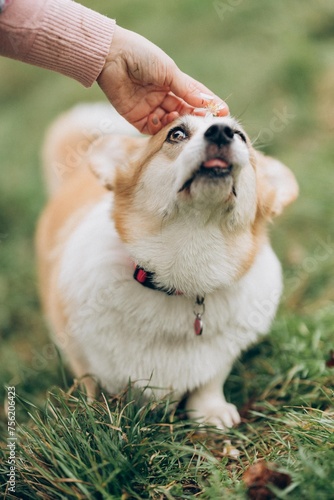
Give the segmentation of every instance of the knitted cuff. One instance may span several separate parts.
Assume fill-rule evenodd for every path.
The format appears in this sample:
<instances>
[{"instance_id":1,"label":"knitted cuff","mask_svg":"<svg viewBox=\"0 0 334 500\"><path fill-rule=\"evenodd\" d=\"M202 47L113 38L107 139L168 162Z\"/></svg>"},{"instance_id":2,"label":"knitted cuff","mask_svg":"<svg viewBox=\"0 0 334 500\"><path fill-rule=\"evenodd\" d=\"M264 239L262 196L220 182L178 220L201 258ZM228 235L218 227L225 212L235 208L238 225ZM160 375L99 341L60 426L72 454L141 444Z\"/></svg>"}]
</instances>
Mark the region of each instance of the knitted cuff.
<instances>
[{"instance_id":1,"label":"knitted cuff","mask_svg":"<svg viewBox=\"0 0 334 500\"><path fill-rule=\"evenodd\" d=\"M101 72L108 54L115 26L115 21L97 13L77 3L71 1L47 0L45 8L42 26L36 35L32 46L25 58L25 62L61 73L75 79L87 87L93 84Z\"/></svg>"}]
</instances>

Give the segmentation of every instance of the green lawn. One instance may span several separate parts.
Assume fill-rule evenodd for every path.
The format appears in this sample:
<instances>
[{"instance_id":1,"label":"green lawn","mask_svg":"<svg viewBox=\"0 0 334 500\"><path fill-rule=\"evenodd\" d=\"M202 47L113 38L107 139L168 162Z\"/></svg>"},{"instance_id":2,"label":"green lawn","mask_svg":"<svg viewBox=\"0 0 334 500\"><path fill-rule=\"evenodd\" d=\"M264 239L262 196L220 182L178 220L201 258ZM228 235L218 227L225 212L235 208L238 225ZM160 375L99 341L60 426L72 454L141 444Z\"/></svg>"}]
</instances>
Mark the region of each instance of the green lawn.
<instances>
[{"instance_id":1,"label":"green lawn","mask_svg":"<svg viewBox=\"0 0 334 500\"><path fill-rule=\"evenodd\" d=\"M4 409L0 407L1 442L0 497L32 499L171 499L190 498L213 499L245 499L247 494L242 477L249 466L261 459L274 463L292 479L286 491L276 491L277 498L323 500L334 498L334 368L325 365L334 346L334 197L334 3L329 0L295 2L287 0L245 1L227 0L208 2L197 0L158 2L151 0L127 0L86 2L97 10L116 18L119 24L144 35L171 55L182 69L201 81L228 101L232 114L240 119L259 149L279 158L294 171L301 188L300 197L272 227L272 241L284 267L285 291L280 310L268 339L248 352L236 364L227 384L227 398L241 408L243 423L227 433L199 433L195 423L185 422L182 415L169 410L167 400L157 404L146 404L131 389L113 399L108 397L89 406L72 382L48 336L39 305L36 283L33 240L36 221L45 200L40 172L39 153L46 127L58 113L79 102L100 100L104 97L97 86L87 90L62 76L4 59L0 60L0 322L1 347L0 360L1 401L6 401L7 386L15 386L17 395L16 494L5 496L9 458L7 419Z\"/></svg>"}]
</instances>

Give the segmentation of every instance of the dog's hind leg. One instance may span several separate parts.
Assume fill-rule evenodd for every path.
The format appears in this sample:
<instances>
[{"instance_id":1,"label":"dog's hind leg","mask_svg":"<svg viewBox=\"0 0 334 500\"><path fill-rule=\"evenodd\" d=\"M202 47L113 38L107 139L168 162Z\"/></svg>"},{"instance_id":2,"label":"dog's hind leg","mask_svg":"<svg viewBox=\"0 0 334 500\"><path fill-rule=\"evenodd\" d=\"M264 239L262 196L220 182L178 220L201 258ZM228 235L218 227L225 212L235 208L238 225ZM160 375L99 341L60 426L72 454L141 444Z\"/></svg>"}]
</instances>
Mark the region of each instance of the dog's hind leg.
<instances>
[{"instance_id":1,"label":"dog's hind leg","mask_svg":"<svg viewBox=\"0 0 334 500\"><path fill-rule=\"evenodd\" d=\"M91 400L95 399L98 385L96 378L89 371L89 364L85 356L77 342L72 337L70 334L62 332L55 335L57 344L59 347L70 367L78 383L83 386L88 399Z\"/></svg>"}]
</instances>

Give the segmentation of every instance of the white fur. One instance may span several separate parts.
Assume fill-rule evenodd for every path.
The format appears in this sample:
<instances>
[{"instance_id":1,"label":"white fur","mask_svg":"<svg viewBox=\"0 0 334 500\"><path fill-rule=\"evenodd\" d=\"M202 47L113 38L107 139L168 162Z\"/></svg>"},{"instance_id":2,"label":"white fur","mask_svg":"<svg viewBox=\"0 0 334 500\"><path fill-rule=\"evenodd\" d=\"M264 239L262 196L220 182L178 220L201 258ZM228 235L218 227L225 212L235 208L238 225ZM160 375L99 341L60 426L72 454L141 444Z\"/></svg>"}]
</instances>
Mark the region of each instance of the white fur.
<instances>
[{"instance_id":1,"label":"white fur","mask_svg":"<svg viewBox=\"0 0 334 500\"><path fill-rule=\"evenodd\" d=\"M68 305L66 312L69 318L69 332L79 342L88 361L87 373L95 374L108 391L114 393L122 389L130 379L142 386L148 386L165 389L154 393L161 395L174 391L175 399L209 383L218 376L220 389L213 397L218 399L226 410L220 387L230 371L233 362L241 352L258 339L259 335L267 332L274 316L282 289L280 265L271 248L265 244L249 272L233 285L213 292L207 296L203 335L199 337L194 334L193 300L180 296L168 296L163 292L147 289L134 280L132 262L110 219L110 200L108 195L84 220L72 235L63 254L59 284ZM229 417L219 414L209 420L216 425L220 419L225 425L230 425ZM203 417L201 407L195 415ZM220 376L222 369L225 375Z\"/></svg>"},{"instance_id":2,"label":"white fur","mask_svg":"<svg viewBox=\"0 0 334 500\"><path fill-rule=\"evenodd\" d=\"M180 190L184 184L197 170L206 157L208 147L203 134L212 123L223 123L236 128L236 122L230 119L188 117L182 120L190 131L189 140L174 146L165 141L157 152L149 157L148 163L134 192L134 200L131 209L131 239L124 244L115 228L113 220L113 193L108 193L102 201L91 209L72 233L63 248L58 285L68 320L67 333L80 348L88 373L95 374L108 391L114 393L122 389L131 380L146 389L148 394L161 396L172 392L176 400L189 393L187 408L190 415L223 427L238 423L240 419L236 408L225 401L222 386L230 371L233 363L240 353L267 332L274 317L282 290L281 267L265 236L248 271L243 270L245 258L253 249L252 229L257 207L256 173L250 161L250 148L236 135L228 151L234 174L214 182L203 177L196 177L187 195ZM133 279L134 261L154 272L160 285L181 290L183 295L169 296L163 292L146 288ZM119 161L112 142L110 151L97 153L97 169L105 183L113 182L115 165ZM194 304L196 295L205 295L204 331L201 337L194 334ZM159 229L146 232L144 221L149 221ZM237 196L232 196L232 186L237 190Z\"/></svg>"}]
</instances>

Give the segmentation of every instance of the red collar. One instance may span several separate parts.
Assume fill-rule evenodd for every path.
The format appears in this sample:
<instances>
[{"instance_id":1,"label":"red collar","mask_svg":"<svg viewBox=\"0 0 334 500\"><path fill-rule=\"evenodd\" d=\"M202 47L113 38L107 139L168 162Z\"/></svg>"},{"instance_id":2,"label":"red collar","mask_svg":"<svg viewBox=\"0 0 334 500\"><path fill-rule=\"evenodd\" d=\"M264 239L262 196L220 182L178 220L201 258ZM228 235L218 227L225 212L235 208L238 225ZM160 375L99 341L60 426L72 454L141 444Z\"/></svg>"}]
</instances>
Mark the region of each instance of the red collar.
<instances>
[{"instance_id":1,"label":"red collar","mask_svg":"<svg viewBox=\"0 0 334 500\"><path fill-rule=\"evenodd\" d=\"M174 288L168 289L163 287L159 287L154 281L155 273L146 270L138 265L135 265L135 269L133 277L139 283L144 286L153 290L157 290L165 293L168 295L183 295L183 293L179 291ZM203 324L202 317L205 311L204 297L197 296L195 302L193 311L195 316L194 327L194 331L196 335L201 335L203 331Z\"/></svg>"},{"instance_id":2,"label":"red collar","mask_svg":"<svg viewBox=\"0 0 334 500\"><path fill-rule=\"evenodd\" d=\"M142 285L151 289L161 291L169 295L183 295L183 293L179 291L174 288L168 289L169 288L159 287L154 281L155 273L146 270L138 265L136 265L133 277L138 282Z\"/></svg>"}]
</instances>

